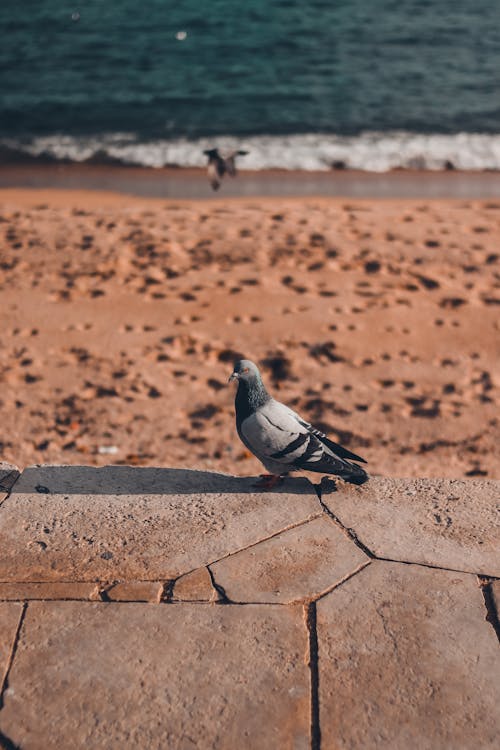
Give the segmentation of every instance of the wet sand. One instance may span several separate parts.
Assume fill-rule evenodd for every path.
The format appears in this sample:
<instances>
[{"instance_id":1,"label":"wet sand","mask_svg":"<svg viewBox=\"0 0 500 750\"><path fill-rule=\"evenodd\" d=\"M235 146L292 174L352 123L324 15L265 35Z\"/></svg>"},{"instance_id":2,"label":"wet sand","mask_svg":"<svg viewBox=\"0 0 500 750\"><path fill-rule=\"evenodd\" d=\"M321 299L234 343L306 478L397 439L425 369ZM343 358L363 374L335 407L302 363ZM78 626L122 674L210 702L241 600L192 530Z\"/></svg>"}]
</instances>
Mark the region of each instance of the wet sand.
<instances>
[{"instance_id":1,"label":"wet sand","mask_svg":"<svg viewBox=\"0 0 500 750\"><path fill-rule=\"evenodd\" d=\"M216 200L239 197L288 197L321 196L355 198L403 198L426 199L433 198L489 199L500 197L500 172L397 170L384 173L377 173L352 170L315 171L269 170L257 171L241 170L237 179L225 178L218 193L211 190L207 179L206 170L190 168L149 168L111 165L63 163L51 164L28 163L11 165L0 164L0 188L12 188L107 191L152 198Z\"/></svg>"},{"instance_id":2,"label":"wet sand","mask_svg":"<svg viewBox=\"0 0 500 750\"><path fill-rule=\"evenodd\" d=\"M392 476L498 476L498 392L500 340L500 200L385 199L242 197L186 201L74 190L0 190L0 290L2 310L2 346L0 352L1 458L25 466L31 463L137 464L207 468L243 475L259 473L261 467L237 440L233 418L233 388L225 385L234 360L243 355L261 363L270 390L350 449L366 457L371 473Z\"/></svg>"}]
</instances>

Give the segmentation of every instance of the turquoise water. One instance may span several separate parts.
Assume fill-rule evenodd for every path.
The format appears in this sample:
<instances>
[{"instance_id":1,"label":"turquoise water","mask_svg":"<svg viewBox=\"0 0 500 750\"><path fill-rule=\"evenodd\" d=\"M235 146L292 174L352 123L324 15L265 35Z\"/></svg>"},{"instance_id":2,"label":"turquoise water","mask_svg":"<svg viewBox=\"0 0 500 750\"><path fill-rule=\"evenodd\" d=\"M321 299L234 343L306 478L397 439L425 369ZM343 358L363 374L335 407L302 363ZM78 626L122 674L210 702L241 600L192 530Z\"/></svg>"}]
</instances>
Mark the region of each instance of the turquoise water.
<instances>
[{"instance_id":1,"label":"turquoise water","mask_svg":"<svg viewBox=\"0 0 500 750\"><path fill-rule=\"evenodd\" d=\"M297 144L305 167L319 143L343 143L346 152L376 135L376 143L385 135L401 150L401 137L441 135L439 159L444 160L443 142L452 156L461 151L454 136L459 133L495 136L500 130L500 4L489 0L316 0L248 0L244 3L229 0L167 2L163 0L89 0L76 4L54 0L4 0L0 5L2 44L0 48L0 138L4 146L77 159L102 153L137 163L189 162L189 157L168 149L168 144L211 141L222 136L250 140L256 157L269 136L273 154L280 143ZM496 166L498 141L489 137L481 147L466 145L477 155L486 142L483 166ZM433 139L422 141L414 153L425 160L438 153Z\"/></svg>"}]
</instances>

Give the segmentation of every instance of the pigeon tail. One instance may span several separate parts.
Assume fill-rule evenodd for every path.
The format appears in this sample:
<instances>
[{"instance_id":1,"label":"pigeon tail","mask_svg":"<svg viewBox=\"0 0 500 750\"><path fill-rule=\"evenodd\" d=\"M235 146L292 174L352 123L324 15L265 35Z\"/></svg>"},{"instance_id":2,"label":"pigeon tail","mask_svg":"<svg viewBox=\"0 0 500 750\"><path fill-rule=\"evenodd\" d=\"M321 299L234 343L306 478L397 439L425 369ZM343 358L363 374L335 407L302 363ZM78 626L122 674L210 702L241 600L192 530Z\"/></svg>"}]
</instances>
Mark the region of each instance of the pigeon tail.
<instances>
[{"instance_id":1,"label":"pigeon tail","mask_svg":"<svg viewBox=\"0 0 500 750\"><path fill-rule=\"evenodd\" d=\"M332 441L328 438L326 436L314 433L322 443L335 453L335 454L344 459L348 459L361 462L363 463L367 463L365 459L357 455L346 449L342 446Z\"/></svg>"},{"instance_id":2,"label":"pigeon tail","mask_svg":"<svg viewBox=\"0 0 500 750\"><path fill-rule=\"evenodd\" d=\"M361 485L369 479L367 472L361 467L348 461L332 461L328 455L325 455L322 461L313 462L309 466L304 462L300 467L311 471L338 476L346 482Z\"/></svg>"},{"instance_id":3,"label":"pigeon tail","mask_svg":"<svg viewBox=\"0 0 500 750\"><path fill-rule=\"evenodd\" d=\"M346 465L350 468L347 470L338 471L337 475L341 477L345 481L353 484L360 485L368 481L369 477L366 471L361 467L346 461Z\"/></svg>"},{"instance_id":4,"label":"pigeon tail","mask_svg":"<svg viewBox=\"0 0 500 750\"><path fill-rule=\"evenodd\" d=\"M318 460L315 455L314 444L311 444L306 451L305 454L294 462L295 467L315 472L340 476L344 481L357 484L361 484L368 480L368 475L363 468L358 465L334 455L324 452Z\"/></svg>"}]
</instances>

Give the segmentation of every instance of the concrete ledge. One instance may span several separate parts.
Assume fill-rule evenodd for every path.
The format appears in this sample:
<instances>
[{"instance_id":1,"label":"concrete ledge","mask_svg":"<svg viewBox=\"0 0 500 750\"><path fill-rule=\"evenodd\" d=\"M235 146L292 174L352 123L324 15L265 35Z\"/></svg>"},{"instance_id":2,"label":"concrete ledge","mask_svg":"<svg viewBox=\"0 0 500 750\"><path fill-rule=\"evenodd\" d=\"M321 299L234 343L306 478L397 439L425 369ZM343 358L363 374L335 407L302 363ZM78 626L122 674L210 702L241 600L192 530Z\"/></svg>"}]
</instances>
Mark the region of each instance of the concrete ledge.
<instances>
[{"instance_id":1,"label":"concrete ledge","mask_svg":"<svg viewBox=\"0 0 500 750\"><path fill-rule=\"evenodd\" d=\"M167 581L226 556L297 524L318 516L321 512L313 487L303 478L288 479L275 492L263 494L254 489L252 480L205 472L173 469L147 469L116 466L102 468L40 466L27 468L16 483L0 514L0 581L20 582L117 581Z\"/></svg>"},{"instance_id":2,"label":"concrete ledge","mask_svg":"<svg viewBox=\"0 0 500 750\"><path fill-rule=\"evenodd\" d=\"M0 462L0 505L7 495L20 475L18 467L4 462Z\"/></svg>"},{"instance_id":3,"label":"concrete ledge","mask_svg":"<svg viewBox=\"0 0 500 750\"><path fill-rule=\"evenodd\" d=\"M497 518L500 482L490 481L374 479L360 488L324 482L319 488L300 478L288 479L273 493L255 489L252 479L188 470L115 467L36 466L19 475L14 466L6 469L0 520L0 746L37 750L51 746L117 749L127 745L152 748L320 748L395 748L495 748L500 746L500 653L498 641L500 526Z\"/></svg>"}]
</instances>

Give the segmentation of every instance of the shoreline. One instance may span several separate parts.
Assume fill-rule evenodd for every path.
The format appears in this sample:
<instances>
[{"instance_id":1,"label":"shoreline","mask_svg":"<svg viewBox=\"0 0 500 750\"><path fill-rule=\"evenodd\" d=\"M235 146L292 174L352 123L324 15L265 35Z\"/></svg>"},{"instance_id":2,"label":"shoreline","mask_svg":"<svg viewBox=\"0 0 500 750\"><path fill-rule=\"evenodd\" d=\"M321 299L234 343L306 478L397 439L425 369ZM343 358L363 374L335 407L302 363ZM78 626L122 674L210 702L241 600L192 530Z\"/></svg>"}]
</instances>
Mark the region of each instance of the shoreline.
<instances>
[{"instance_id":1,"label":"shoreline","mask_svg":"<svg viewBox=\"0 0 500 750\"><path fill-rule=\"evenodd\" d=\"M479 199L500 198L500 172L396 170L382 173L347 170L323 172L278 170L240 171L236 179L226 178L220 190L215 192L210 189L204 169L188 168L157 168L69 163L44 165L0 165L0 190L63 190L121 194L145 198L188 200L224 200L228 198L260 198L325 197L371 199Z\"/></svg>"}]
</instances>

